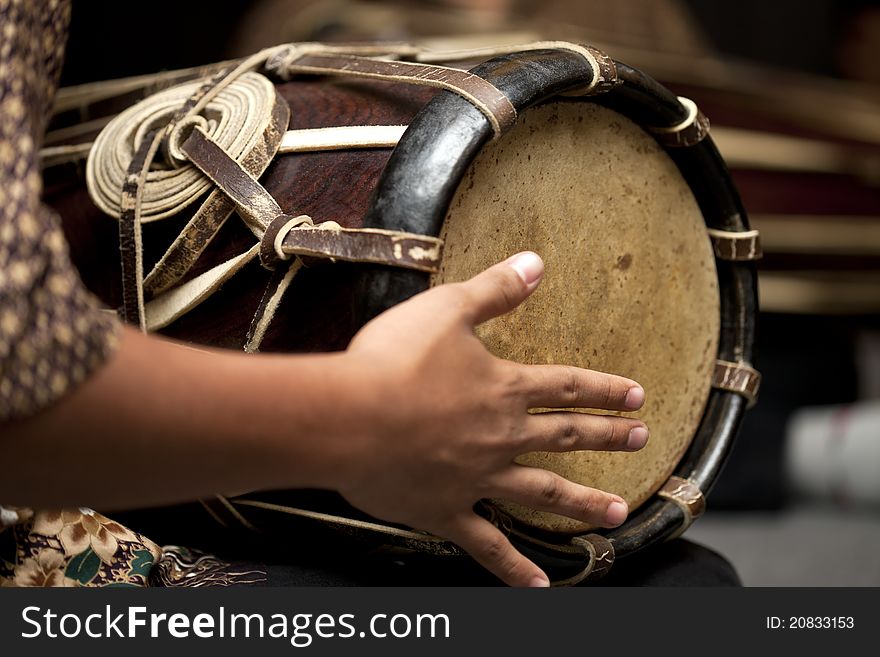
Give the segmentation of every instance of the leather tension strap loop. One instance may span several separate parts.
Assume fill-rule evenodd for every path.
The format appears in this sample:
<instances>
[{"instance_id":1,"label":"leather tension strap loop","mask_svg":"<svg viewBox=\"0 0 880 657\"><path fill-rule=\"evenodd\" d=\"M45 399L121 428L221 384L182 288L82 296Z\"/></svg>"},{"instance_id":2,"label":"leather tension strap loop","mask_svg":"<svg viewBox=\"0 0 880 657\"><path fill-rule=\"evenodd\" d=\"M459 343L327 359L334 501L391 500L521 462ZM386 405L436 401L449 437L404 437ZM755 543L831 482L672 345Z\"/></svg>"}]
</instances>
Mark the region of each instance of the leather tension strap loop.
<instances>
[{"instance_id":1,"label":"leather tension strap loop","mask_svg":"<svg viewBox=\"0 0 880 657\"><path fill-rule=\"evenodd\" d=\"M284 213L275 200L258 181L222 148L199 128L195 128L180 148L187 158L197 167L231 199L247 225L261 237L273 220Z\"/></svg>"},{"instance_id":2,"label":"leather tension strap loop","mask_svg":"<svg viewBox=\"0 0 880 657\"><path fill-rule=\"evenodd\" d=\"M281 248L283 240L289 231L301 225L313 225L312 219L307 215L300 215L295 217L285 214L280 214L268 226L261 240L260 249L260 262L267 269L274 269L279 260L290 260L291 254L283 252Z\"/></svg>"},{"instance_id":3,"label":"leather tension strap loop","mask_svg":"<svg viewBox=\"0 0 880 657\"><path fill-rule=\"evenodd\" d=\"M761 374L747 363L743 362L733 362L721 360L717 360L714 368L712 380L712 387L746 397L748 408L756 403L761 381Z\"/></svg>"},{"instance_id":4,"label":"leather tension strap loop","mask_svg":"<svg viewBox=\"0 0 880 657\"><path fill-rule=\"evenodd\" d=\"M292 255L330 258L336 260L387 265L432 273L439 271L442 252L443 240L435 237L410 233L370 228L346 229L333 221L326 221L316 225L299 225L290 227L282 239L274 242L286 260Z\"/></svg>"},{"instance_id":5,"label":"leather tension strap loop","mask_svg":"<svg viewBox=\"0 0 880 657\"><path fill-rule=\"evenodd\" d=\"M761 258L763 253L758 230L753 230L737 232L714 229L710 228L708 232L716 258L729 261L753 261Z\"/></svg>"},{"instance_id":6,"label":"leather tension strap loop","mask_svg":"<svg viewBox=\"0 0 880 657\"><path fill-rule=\"evenodd\" d=\"M648 131L653 135L658 142L667 147L675 148L692 146L700 142L709 134L710 126L709 120L699 109L694 101L682 96L677 99L688 111L686 118L677 125L665 127L647 127Z\"/></svg>"},{"instance_id":7,"label":"leather tension strap loop","mask_svg":"<svg viewBox=\"0 0 880 657\"><path fill-rule=\"evenodd\" d=\"M214 189L181 231L144 280L145 293L155 296L167 290L176 283L189 271L235 209L234 203L220 190ZM284 136L289 120L290 112L287 103L275 92L269 107L251 107L250 112L255 115L259 113L267 115L260 121L266 125L260 134L239 159L241 166L255 178L260 176L270 164Z\"/></svg>"},{"instance_id":8,"label":"leather tension strap loop","mask_svg":"<svg viewBox=\"0 0 880 657\"><path fill-rule=\"evenodd\" d=\"M119 227L120 254L123 286L121 317L125 322L139 327L142 331L146 331L146 319L144 310L142 236L141 213L144 187L143 182L161 143L161 131L155 130L146 135L134 155L128 167L127 174L120 196L120 205L121 213Z\"/></svg>"},{"instance_id":9,"label":"leather tension strap loop","mask_svg":"<svg viewBox=\"0 0 880 657\"><path fill-rule=\"evenodd\" d=\"M161 125L134 142L140 144L130 164L121 195L120 239L123 276L123 318L144 330L167 324L197 305L253 257L257 250L253 249L172 290L168 289L186 273L234 209L225 194L212 193L145 281L143 271L140 227L150 166L160 146L164 145L168 152L167 157L175 160L186 156L178 142L185 132L200 132L211 123L196 113L226 90L235 88L235 83L252 84L265 92L260 98L243 93L246 97L261 102L220 103L236 115L246 114L257 118L244 133L246 137L235 152L244 160L239 167L260 190L250 171L261 174L277 150L289 118L289 110L266 77L251 73L251 68L263 62L267 55L261 53L245 60L234 69L222 71L193 91L188 87L175 93L187 93L186 99L169 119L168 112L148 108L144 110L151 118L131 129L140 134L146 126ZM150 303L149 312L143 300L147 290L154 292L164 292ZM99 165L100 157L89 157L89 168L96 173L106 170ZM264 226L251 223L250 227L257 235L262 235ZM211 186L198 171L191 171L204 185ZM224 138L238 139L238 135L225 134ZM218 150L231 159L219 145Z\"/></svg>"},{"instance_id":10,"label":"leather tension strap loop","mask_svg":"<svg viewBox=\"0 0 880 657\"><path fill-rule=\"evenodd\" d=\"M660 497L669 500L681 509L684 517L682 524L669 538L670 540L679 536L698 518L704 513L706 506L705 498L699 487L691 480L672 475L656 494Z\"/></svg>"}]
</instances>

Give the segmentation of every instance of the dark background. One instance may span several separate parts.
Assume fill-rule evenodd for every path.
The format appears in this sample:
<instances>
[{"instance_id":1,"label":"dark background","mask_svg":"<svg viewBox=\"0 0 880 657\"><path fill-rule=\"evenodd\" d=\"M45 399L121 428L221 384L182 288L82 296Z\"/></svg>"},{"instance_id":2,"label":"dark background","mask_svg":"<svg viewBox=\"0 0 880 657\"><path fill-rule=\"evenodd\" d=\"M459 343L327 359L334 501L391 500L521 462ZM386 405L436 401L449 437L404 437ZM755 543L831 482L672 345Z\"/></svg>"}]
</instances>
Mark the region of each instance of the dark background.
<instances>
[{"instance_id":1,"label":"dark background","mask_svg":"<svg viewBox=\"0 0 880 657\"><path fill-rule=\"evenodd\" d=\"M256 3L249 0L196 1L154 0L147 2L121 2L109 0L75 0L62 86L211 63L228 57L228 43L244 13ZM734 0L685 0L685 4L719 52L767 64L818 74L853 78L870 74L854 72L847 62L847 45L863 31L864 17L880 7L876 0ZM294 6L304 3L290 2Z\"/></svg>"}]
</instances>

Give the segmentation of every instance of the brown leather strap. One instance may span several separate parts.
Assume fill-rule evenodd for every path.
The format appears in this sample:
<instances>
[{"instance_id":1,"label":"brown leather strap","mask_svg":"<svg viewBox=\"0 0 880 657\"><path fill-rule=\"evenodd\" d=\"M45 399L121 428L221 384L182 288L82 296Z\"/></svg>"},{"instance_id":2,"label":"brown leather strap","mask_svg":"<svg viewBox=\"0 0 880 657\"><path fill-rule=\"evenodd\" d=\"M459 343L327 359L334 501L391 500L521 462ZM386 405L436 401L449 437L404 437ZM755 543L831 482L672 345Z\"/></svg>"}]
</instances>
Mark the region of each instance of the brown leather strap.
<instances>
[{"instance_id":1,"label":"brown leather strap","mask_svg":"<svg viewBox=\"0 0 880 657\"><path fill-rule=\"evenodd\" d=\"M119 224L120 253L122 276L122 301L121 316L124 321L145 330L146 325L142 284L143 276L142 243L140 212L145 178L162 138L159 130L152 130L142 141L129 166L126 180L123 186L120 204L122 212Z\"/></svg>"},{"instance_id":2,"label":"brown leather strap","mask_svg":"<svg viewBox=\"0 0 880 657\"><path fill-rule=\"evenodd\" d=\"M423 235L369 228L353 229L343 228L333 221L327 221L314 226L302 225L288 230L280 245L281 251L287 256L294 255L320 257L353 262L374 263L434 273L439 271L443 243L441 239Z\"/></svg>"},{"instance_id":3,"label":"brown leather strap","mask_svg":"<svg viewBox=\"0 0 880 657\"><path fill-rule=\"evenodd\" d=\"M273 270L249 327L244 344L244 352L249 353L256 353L260 350L262 342L271 324L285 294L303 264L298 258L286 267L280 267Z\"/></svg>"},{"instance_id":4,"label":"brown leather strap","mask_svg":"<svg viewBox=\"0 0 880 657\"><path fill-rule=\"evenodd\" d=\"M700 111L695 103L688 98L681 97L677 98L688 111L688 115L686 119L677 125L665 127L648 127L649 132L664 146L674 148L691 146L700 142L709 134L710 126L708 118Z\"/></svg>"},{"instance_id":5,"label":"brown leather strap","mask_svg":"<svg viewBox=\"0 0 880 657\"><path fill-rule=\"evenodd\" d=\"M588 52L592 54L598 67L595 73L595 82L590 86L589 94L594 95L605 93L622 83L618 76L616 64L612 58L602 51L591 46L585 46Z\"/></svg>"},{"instance_id":6,"label":"brown leather strap","mask_svg":"<svg viewBox=\"0 0 880 657\"><path fill-rule=\"evenodd\" d=\"M235 209L235 204L223 191L215 189L196 212L144 281L144 291L149 295L157 295L167 290L182 278L190 269ZM241 167L252 177L257 178L265 171L278 149L286 131L290 113L288 104L276 93L269 122L259 139L241 161Z\"/></svg>"},{"instance_id":7,"label":"brown leather strap","mask_svg":"<svg viewBox=\"0 0 880 657\"><path fill-rule=\"evenodd\" d=\"M302 73L350 76L395 81L440 88L454 92L471 102L485 115L492 125L496 138L515 123L517 116L516 110L508 98L492 84L480 77L463 70L430 64L384 60L341 54L315 54L307 52L284 63L288 73Z\"/></svg>"},{"instance_id":8,"label":"brown leather strap","mask_svg":"<svg viewBox=\"0 0 880 657\"><path fill-rule=\"evenodd\" d=\"M707 229L715 255L718 259L730 261L751 261L760 259L763 254L758 230L737 232L725 231L714 229Z\"/></svg>"},{"instance_id":9,"label":"brown leather strap","mask_svg":"<svg viewBox=\"0 0 880 657\"><path fill-rule=\"evenodd\" d=\"M598 534L593 533L572 538L572 542L586 547L591 557L590 564L590 570L583 579L589 581L599 579L606 575L611 569L615 560L615 552L612 542L605 537ZM561 585L568 584L568 582L556 582L555 585ZM573 584L576 582L569 582Z\"/></svg>"},{"instance_id":10,"label":"brown leather strap","mask_svg":"<svg viewBox=\"0 0 880 657\"><path fill-rule=\"evenodd\" d=\"M585 581L592 581L601 578L611 570L615 559L615 552L612 541L603 536L592 533L574 536L567 542L553 543L542 540L533 534L521 531L513 526L509 518L499 513L500 517L488 518L494 524L510 535L514 536L524 543L543 550L569 558L576 557L583 559L584 567L577 573L568 577L551 581L551 586L573 586Z\"/></svg>"},{"instance_id":11,"label":"brown leather strap","mask_svg":"<svg viewBox=\"0 0 880 657\"><path fill-rule=\"evenodd\" d=\"M442 239L402 232L373 229L346 229L333 222L312 226L310 217L286 215L271 195L245 170L197 127L182 146L182 150L235 204L237 209L251 226L262 233L260 258L265 267L272 269L281 261L289 259L293 254L357 262L366 262L431 272L438 271L442 249Z\"/></svg>"},{"instance_id":12,"label":"brown leather strap","mask_svg":"<svg viewBox=\"0 0 880 657\"><path fill-rule=\"evenodd\" d=\"M602 51L591 46L561 42L547 42L548 47L572 51L583 56L588 62L594 73L593 80L584 87L564 92L561 96L589 96L603 94L622 84L622 80L618 77L616 62L611 57Z\"/></svg>"},{"instance_id":13,"label":"brown leather strap","mask_svg":"<svg viewBox=\"0 0 880 657\"><path fill-rule=\"evenodd\" d=\"M761 380L761 374L745 362L734 362L717 360L713 374L712 386L718 389L738 394L746 398L750 407L756 402Z\"/></svg>"},{"instance_id":14,"label":"brown leather strap","mask_svg":"<svg viewBox=\"0 0 880 657\"><path fill-rule=\"evenodd\" d=\"M702 492L695 483L687 479L672 475L656 494L660 497L669 500L680 508L684 515L684 520L681 526L670 538L678 537L705 511L706 505L705 498Z\"/></svg>"},{"instance_id":15,"label":"brown leather strap","mask_svg":"<svg viewBox=\"0 0 880 657\"><path fill-rule=\"evenodd\" d=\"M154 129L143 139L128 168L128 174L123 185L120 202L122 212L119 225L123 297L122 317L124 321L138 326L143 332L147 329L144 308L143 265L141 234L141 215L142 201L147 175L160 146L181 119L200 102L204 100L215 85L228 73L224 70L201 86L181 107L164 129Z\"/></svg>"},{"instance_id":16,"label":"brown leather strap","mask_svg":"<svg viewBox=\"0 0 880 657\"><path fill-rule=\"evenodd\" d=\"M181 146L182 152L227 195L250 228L262 234L273 220L283 213L275 200L253 176L231 157L197 126Z\"/></svg>"},{"instance_id":17,"label":"brown leather strap","mask_svg":"<svg viewBox=\"0 0 880 657\"><path fill-rule=\"evenodd\" d=\"M293 216L281 213L273 220L266 229L261 240L259 257L262 265L267 269L274 270L279 262L289 259L290 255L281 250L283 240L292 229L302 225L314 226L312 218L306 215Z\"/></svg>"}]
</instances>

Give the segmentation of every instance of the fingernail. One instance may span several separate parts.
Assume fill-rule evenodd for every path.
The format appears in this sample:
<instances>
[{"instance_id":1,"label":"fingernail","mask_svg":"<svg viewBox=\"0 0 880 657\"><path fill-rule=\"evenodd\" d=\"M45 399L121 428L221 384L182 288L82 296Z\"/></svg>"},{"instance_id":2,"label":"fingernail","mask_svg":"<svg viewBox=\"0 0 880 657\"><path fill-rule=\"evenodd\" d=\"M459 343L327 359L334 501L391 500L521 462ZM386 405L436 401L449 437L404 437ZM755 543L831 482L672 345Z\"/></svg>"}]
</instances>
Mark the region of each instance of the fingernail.
<instances>
[{"instance_id":1,"label":"fingernail","mask_svg":"<svg viewBox=\"0 0 880 657\"><path fill-rule=\"evenodd\" d=\"M618 501L613 501L608 507L606 513L606 524L613 526L618 526L624 522L628 513L628 508L625 502L621 499Z\"/></svg>"},{"instance_id":2,"label":"fingernail","mask_svg":"<svg viewBox=\"0 0 880 657\"><path fill-rule=\"evenodd\" d=\"M644 447L647 443L649 434L647 429L644 427L634 427L629 433L626 447L629 450L638 450Z\"/></svg>"},{"instance_id":3,"label":"fingernail","mask_svg":"<svg viewBox=\"0 0 880 657\"><path fill-rule=\"evenodd\" d=\"M637 410L642 407L645 399L645 393L642 387L635 386L630 388L625 395L624 402L625 408L629 410Z\"/></svg>"},{"instance_id":4,"label":"fingernail","mask_svg":"<svg viewBox=\"0 0 880 657\"><path fill-rule=\"evenodd\" d=\"M535 576L530 582L529 586L533 588L546 588L550 586L550 582L546 576Z\"/></svg>"},{"instance_id":5,"label":"fingernail","mask_svg":"<svg viewBox=\"0 0 880 657\"><path fill-rule=\"evenodd\" d=\"M538 255L533 252L522 252L510 258L506 263L513 268L527 286L532 286L538 281L543 273L544 269L543 261Z\"/></svg>"}]
</instances>

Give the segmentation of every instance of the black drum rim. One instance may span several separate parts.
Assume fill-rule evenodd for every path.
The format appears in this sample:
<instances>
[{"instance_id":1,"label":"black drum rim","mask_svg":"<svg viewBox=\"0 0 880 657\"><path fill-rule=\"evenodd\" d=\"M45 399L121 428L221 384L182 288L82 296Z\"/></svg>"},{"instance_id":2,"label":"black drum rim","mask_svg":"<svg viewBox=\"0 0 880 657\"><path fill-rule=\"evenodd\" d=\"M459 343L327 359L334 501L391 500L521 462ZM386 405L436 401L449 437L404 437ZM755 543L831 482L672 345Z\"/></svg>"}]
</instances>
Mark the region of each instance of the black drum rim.
<instances>
[{"instance_id":1,"label":"black drum rim","mask_svg":"<svg viewBox=\"0 0 880 657\"><path fill-rule=\"evenodd\" d=\"M493 135L491 126L482 113L462 97L442 91L415 116L384 169L364 220L365 227L438 235L455 192L469 166ZM508 54L480 64L470 72L485 78L507 95L518 112L590 83L594 74L586 59L571 51L549 49ZM748 216L726 166L709 135L692 147L664 147L694 194L708 228L737 232L749 230ZM697 429L686 452L675 467L674 475L691 480L706 495L710 491L731 451L746 408L746 399L732 392L712 388ZM720 301L721 322L717 357L725 361L753 361L758 306L756 270L752 262L727 262L716 259ZM672 127L684 121L688 112L673 93L639 70L616 62L620 83L608 92L583 98L619 112L642 127ZM592 530L610 539L619 558L677 534L692 521L678 505L654 494L619 527L609 531ZM375 266L361 269L354 317L358 327L390 307L428 288L429 276L423 273ZM551 534L532 528L520 527L516 534L530 533L545 541L567 544L573 535Z\"/></svg>"}]
</instances>

